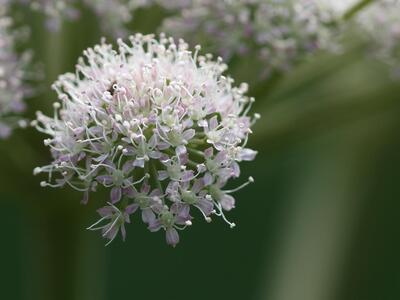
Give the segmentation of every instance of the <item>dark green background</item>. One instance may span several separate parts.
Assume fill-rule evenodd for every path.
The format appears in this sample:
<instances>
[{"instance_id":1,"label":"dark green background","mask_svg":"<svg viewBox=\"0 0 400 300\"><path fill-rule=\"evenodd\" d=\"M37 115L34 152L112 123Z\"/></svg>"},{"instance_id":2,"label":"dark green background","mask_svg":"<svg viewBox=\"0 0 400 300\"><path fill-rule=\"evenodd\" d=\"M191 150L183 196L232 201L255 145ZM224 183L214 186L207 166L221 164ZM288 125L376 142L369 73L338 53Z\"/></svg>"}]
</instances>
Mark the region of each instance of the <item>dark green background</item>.
<instances>
[{"instance_id":1,"label":"dark green background","mask_svg":"<svg viewBox=\"0 0 400 300\"><path fill-rule=\"evenodd\" d=\"M56 190L39 188L41 178L32 176L32 169L49 161L48 151L41 141L45 138L32 129L17 131L8 141L0 141L0 203L2 238L0 250L0 299L80 299L85 300L143 299L320 300L391 300L400 298L399 186L400 154L400 83L390 77L388 68L365 55L365 45L359 41L357 32L347 31L342 38L345 51L340 55L320 54L273 82L256 82L251 58L233 61L231 71L235 77L249 82L257 99L256 111L263 114L250 143L260 152L255 162L242 164L242 178L253 175L255 183L236 194L237 207L229 216L238 225L233 231L217 218L212 224L197 223L182 234L180 244L174 249L167 246L161 233L150 234L136 216L128 229L128 237L125 243L118 240L106 248L99 235L83 230L97 218L95 211L108 196L100 193L95 195L88 206L79 205L81 194L68 189ZM30 108L26 115L32 119L36 110L51 111L51 104L56 97L49 87L59 74L72 70L83 49L99 42L98 20L85 10L79 22L64 24L61 32L51 34L44 29L42 16L22 10L16 16L31 27L32 36L27 45L34 48L37 62L42 62L46 78L39 86L38 95L29 101ZM153 32L163 16L160 9L152 8L138 12L131 31Z\"/></svg>"}]
</instances>

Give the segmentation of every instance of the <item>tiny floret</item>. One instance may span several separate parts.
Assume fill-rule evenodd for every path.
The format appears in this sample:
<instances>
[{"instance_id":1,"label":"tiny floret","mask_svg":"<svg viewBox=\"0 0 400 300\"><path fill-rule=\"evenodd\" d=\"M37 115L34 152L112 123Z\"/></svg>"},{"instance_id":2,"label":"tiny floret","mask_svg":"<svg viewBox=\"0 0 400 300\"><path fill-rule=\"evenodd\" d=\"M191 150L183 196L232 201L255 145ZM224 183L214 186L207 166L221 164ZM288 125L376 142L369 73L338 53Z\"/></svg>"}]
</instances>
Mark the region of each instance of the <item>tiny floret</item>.
<instances>
[{"instance_id":1,"label":"tiny floret","mask_svg":"<svg viewBox=\"0 0 400 300\"><path fill-rule=\"evenodd\" d=\"M100 44L86 50L76 66L77 72L61 75L53 86L59 97L53 118L38 112L36 128L50 137L44 141L51 151L54 160L48 165L35 169L34 173L48 173L48 182L40 185L55 187L69 186L83 192L82 204L89 202L89 195L100 186L109 190L109 198L106 206L99 210L100 220L88 228L92 230L101 229L103 237L112 242L119 233L125 238L125 226L137 211L151 232L164 230L168 245L175 246L180 241L178 232L192 225L192 219L196 215L211 223L211 215L219 216L231 227L236 226L226 218L225 213L235 207L235 199L231 194L254 181L252 177L236 188L226 190L225 186L230 179L240 177L240 161L252 161L257 152L246 147L251 126L256 118L247 114L253 101L245 95L247 85L233 86L231 78L221 76L228 67L221 61L215 61L209 56L191 52L188 45L182 39L177 42L161 34L158 40L152 35L137 35L130 37L129 44L119 39L117 51L104 41Z\"/></svg>"}]
</instances>

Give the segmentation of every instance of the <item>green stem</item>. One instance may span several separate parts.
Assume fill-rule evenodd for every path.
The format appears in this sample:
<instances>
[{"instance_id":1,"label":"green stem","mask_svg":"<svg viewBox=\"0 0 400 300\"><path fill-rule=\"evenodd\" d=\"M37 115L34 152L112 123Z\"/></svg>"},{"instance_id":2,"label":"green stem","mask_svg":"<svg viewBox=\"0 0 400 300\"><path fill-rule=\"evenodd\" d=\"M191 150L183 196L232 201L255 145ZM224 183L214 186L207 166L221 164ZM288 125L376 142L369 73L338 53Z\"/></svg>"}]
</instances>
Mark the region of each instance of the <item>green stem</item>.
<instances>
[{"instance_id":1,"label":"green stem","mask_svg":"<svg viewBox=\"0 0 400 300\"><path fill-rule=\"evenodd\" d=\"M347 21L348 20L352 19L357 13L367 6L376 1L374 0L361 0L353 6L343 15L343 19Z\"/></svg>"}]
</instances>

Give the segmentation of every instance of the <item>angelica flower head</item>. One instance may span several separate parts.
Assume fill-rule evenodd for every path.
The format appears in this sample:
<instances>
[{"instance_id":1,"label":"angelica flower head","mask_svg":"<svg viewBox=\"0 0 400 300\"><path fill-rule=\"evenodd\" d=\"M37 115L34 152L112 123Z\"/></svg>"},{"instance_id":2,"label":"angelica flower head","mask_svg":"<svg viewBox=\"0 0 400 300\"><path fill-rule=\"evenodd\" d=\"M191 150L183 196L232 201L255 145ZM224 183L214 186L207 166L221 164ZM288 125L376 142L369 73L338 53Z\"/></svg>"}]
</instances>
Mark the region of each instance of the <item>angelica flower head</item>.
<instances>
[{"instance_id":1,"label":"angelica flower head","mask_svg":"<svg viewBox=\"0 0 400 300\"><path fill-rule=\"evenodd\" d=\"M373 55L393 68L394 72L400 74L400 0L383 0L373 3L361 12L357 18L357 20L367 39L371 46L370 49Z\"/></svg>"},{"instance_id":2,"label":"angelica flower head","mask_svg":"<svg viewBox=\"0 0 400 300\"><path fill-rule=\"evenodd\" d=\"M40 131L48 135L45 144L50 147L53 159L49 165L35 169L35 173L48 173L48 181L42 182L42 186L62 187L67 185L84 192L83 203L88 201L90 192L94 192L100 185L110 190L108 214L101 213L101 221L110 220L107 224L90 228L101 228L105 237L112 240L125 223L124 212L130 215L137 209L141 211L141 218L151 231L165 230L168 244L175 246L179 240L178 231L192 224L193 215L198 214L209 222L213 215L220 216L233 228L234 224L227 220L224 212L234 208L235 200L231 194L238 189L228 190L224 188L229 179L239 177L240 173L239 162L253 160L257 152L246 147L251 126L259 116L249 116L249 111L254 99L246 96L247 84L234 86L232 79L223 75L227 67L220 58L213 60L211 55L200 55L198 46L193 53L182 39L176 42L162 34L158 40L152 35L136 35L130 37L128 44L119 39L117 51L103 40L100 44L86 50L76 65L76 72L61 75L53 86L60 100L54 104L55 114L51 118L39 112L33 124ZM239 188L252 182L251 178Z\"/></svg>"},{"instance_id":3,"label":"angelica flower head","mask_svg":"<svg viewBox=\"0 0 400 300\"><path fill-rule=\"evenodd\" d=\"M302 0L298 1L290 0L224 0L220 1L208 0L193 0L190 5L184 8L180 14L166 19L162 27L164 31L176 36L182 36L190 42L203 41L210 51L217 53L226 59L236 56L250 56L255 55L262 60L264 68L270 73L286 71L309 54L319 49L327 49L332 50L336 48L331 38L335 22L331 13L316 0Z\"/></svg>"},{"instance_id":4,"label":"angelica flower head","mask_svg":"<svg viewBox=\"0 0 400 300\"><path fill-rule=\"evenodd\" d=\"M9 2L4 0L0 0L0 139L8 137L11 133L13 128L25 125L19 114L25 110L25 105L24 98L30 94L31 90L26 83L27 75L27 67L30 62L31 55L28 51L20 55L16 51L16 43L20 32L13 28L13 21L8 15L8 6Z\"/></svg>"}]
</instances>

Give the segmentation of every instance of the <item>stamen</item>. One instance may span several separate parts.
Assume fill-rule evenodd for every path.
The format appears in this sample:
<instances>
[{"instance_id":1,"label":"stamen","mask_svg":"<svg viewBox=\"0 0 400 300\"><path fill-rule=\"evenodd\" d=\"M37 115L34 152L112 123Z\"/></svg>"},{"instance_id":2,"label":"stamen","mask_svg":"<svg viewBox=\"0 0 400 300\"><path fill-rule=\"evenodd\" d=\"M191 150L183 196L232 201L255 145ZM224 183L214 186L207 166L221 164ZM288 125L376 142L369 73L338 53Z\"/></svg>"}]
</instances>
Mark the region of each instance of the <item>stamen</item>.
<instances>
[{"instance_id":1,"label":"stamen","mask_svg":"<svg viewBox=\"0 0 400 300\"><path fill-rule=\"evenodd\" d=\"M250 176L247 182L244 183L238 187L234 189L230 190L225 190L222 192L227 193L232 193L236 192L250 184L254 182L254 181L253 177Z\"/></svg>"}]
</instances>

